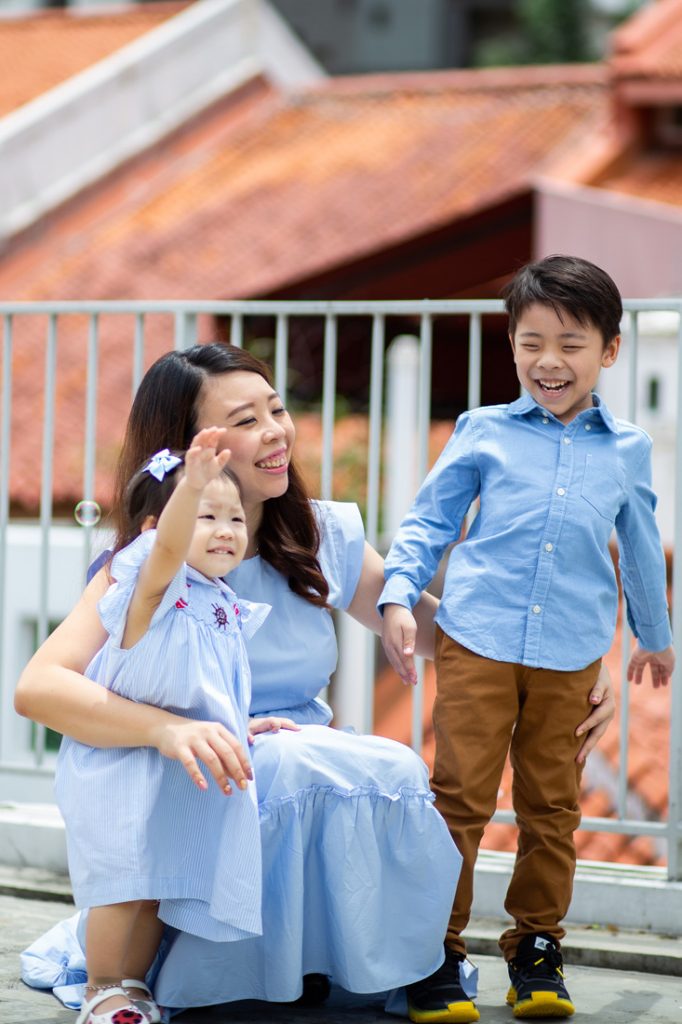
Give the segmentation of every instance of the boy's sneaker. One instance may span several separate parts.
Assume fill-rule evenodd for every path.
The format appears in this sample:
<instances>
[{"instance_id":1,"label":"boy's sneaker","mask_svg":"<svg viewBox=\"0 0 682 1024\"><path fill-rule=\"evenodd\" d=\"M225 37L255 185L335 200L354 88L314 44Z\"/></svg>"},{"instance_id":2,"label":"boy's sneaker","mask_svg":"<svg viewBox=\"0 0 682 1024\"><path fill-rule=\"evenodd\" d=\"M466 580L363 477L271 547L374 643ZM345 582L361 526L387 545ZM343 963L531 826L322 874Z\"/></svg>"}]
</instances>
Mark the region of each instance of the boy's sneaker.
<instances>
[{"instance_id":1,"label":"boy's sneaker","mask_svg":"<svg viewBox=\"0 0 682 1024\"><path fill-rule=\"evenodd\" d=\"M468 1024L479 1020L480 1014L471 1000L462 987L460 980L460 965L466 957L445 946L445 960L439 969L427 978L406 987L409 1019L417 1024Z\"/></svg>"},{"instance_id":2,"label":"boy's sneaker","mask_svg":"<svg viewBox=\"0 0 682 1024\"><path fill-rule=\"evenodd\" d=\"M524 937L518 946L515 957L509 962L508 967L511 984L505 1001L513 1007L514 1016L518 1018L567 1017L574 1013L574 1008L564 983L562 955L551 937L541 934L532 934Z\"/></svg>"}]
</instances>

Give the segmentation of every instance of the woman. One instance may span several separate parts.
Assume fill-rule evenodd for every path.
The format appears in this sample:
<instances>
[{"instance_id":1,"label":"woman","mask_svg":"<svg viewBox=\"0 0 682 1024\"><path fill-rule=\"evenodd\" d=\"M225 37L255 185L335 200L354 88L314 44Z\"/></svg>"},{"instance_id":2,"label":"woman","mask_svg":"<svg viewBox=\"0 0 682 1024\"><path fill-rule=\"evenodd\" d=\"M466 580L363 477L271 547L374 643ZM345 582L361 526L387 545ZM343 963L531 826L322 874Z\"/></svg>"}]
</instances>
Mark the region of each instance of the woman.
<instances>
[{"instance_id":1,"label":"woman","mask_svg":"<svg viewBox=\"0 0 682 1024\"><path fill-rule=\"evenodd\" d=\"M429 976L443 960L442 941L459 870L459 855L431 801L425 765L411 750L390 740L329 729L331 711L318 695L336 666L337 648L329 608L343 608L376 633L381 625L375 604L383 584L383 560L365 541L358 508L331 502L310 503L292 459L294 425L271 385L267 367L239 348L213 344L165 355L147 372L135 399L120 460L114 512L120 509L122 490L134 467L161 447L183 448L203 426L225 427L231 466L240 480L249 536L246 558L227 580L240 597L274 606L268 620L248 645L253 691L251 714L266 721L254 724L253 767L260 809L264 887L262 936L226 946L178 933L161 965L154 991L160 1004L180 1008L248 998L285 1001L301 996L304 976L325 976L350 991L376 993ZM156 708L126 701L82 676L82 671L105 640L95 605L109 583L104 568L90 582L77 607L30 662L17 686L16 710L91 746L153 746L182 765L198 781L200 759L223 788L228 751L215 723L190 721ZM432 657L434 600L425 594L416 609L419 627L417 653ZM586 751L597 741L613 712L610 690L602 684L607 698L586 720ZM281 715L294 720L302 729L272 731Z\"/></svg>"}]
</instances>

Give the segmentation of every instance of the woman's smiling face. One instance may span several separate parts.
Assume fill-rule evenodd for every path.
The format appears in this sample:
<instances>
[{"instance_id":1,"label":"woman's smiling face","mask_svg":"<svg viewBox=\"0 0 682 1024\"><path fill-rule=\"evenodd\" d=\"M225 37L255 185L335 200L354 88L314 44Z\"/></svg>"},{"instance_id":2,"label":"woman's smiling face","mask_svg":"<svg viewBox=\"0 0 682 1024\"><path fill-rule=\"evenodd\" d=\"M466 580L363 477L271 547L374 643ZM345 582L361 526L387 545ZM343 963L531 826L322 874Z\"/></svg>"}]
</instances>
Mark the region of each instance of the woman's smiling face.
<instances>
[{"instance_id":1,"label":"woman's smiling face","mask_svg":"<svg viewBox=\"0 0 682 1024\"><path fill-rule=\"evenodd\" d=\"M277 393L266 380L256 372L236 371L206 377L199 395L197 411L197 429L214 425L226 428L225 447L230 448L232 455L229 464L239 479L250 529L253 525L253 512L263 501L283 495L288 487L288 468L295 437L295 430L290 417Z\"/></svg>"}]
</instances>

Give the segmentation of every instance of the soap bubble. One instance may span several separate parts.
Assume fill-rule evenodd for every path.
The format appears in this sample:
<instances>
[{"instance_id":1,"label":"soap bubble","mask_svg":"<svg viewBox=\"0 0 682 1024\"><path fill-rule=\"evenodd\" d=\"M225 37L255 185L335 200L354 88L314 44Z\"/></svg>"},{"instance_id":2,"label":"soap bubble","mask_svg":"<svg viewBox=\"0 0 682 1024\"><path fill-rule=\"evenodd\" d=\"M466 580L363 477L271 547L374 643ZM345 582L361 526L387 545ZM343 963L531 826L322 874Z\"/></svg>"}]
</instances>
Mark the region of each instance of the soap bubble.
<instances>
[{"instance_id":1,"label":"soap bubble","mask_svg":"<svg viewBox=\"0 0 682 1024\"><path fill-rule=\"evenodd\" d=\"M86 527L90 527L94 526L100 521L102 513L99 505L96 501L84 499L78 502L74 510L74 518L79 525Z\"/></svg>"}]
</instances>

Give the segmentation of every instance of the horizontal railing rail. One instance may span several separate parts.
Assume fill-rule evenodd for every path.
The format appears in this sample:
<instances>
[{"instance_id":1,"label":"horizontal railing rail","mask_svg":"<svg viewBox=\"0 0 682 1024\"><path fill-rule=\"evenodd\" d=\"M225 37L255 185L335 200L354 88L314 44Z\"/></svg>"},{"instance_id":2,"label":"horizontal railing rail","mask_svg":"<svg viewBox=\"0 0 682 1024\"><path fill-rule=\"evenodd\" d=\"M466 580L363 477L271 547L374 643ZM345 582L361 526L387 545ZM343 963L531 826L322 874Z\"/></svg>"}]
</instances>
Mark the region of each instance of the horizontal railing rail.
<instances>
[{"instance_id":1,"label":"horizontal railing rail","mask_svg":"<svg viewBox=\"0 0 682 1024\"><path fill-rule=\"evenodd\" d=\"M128 403L151 359L172 346L180 350L201 339L203 318L238 346L250 339L249 321L271 318L271 346L275 385L286 402L289 388L291 325L297 318L319 319L320 382L313 403L319 416L319 491L322 498L335 498L334 442L339 402L339 377L345 370L342 330L350 318L367 318L364 410L366 418L364 513L368 541L381 549L390 539L383 525L402 509L387 509L386 478L407 467L390 464L390 432L399 427L411 437L414 486L428 471L435 325L453 318L466 318L465 343L456 356L467 365L466 405L473 408L484 400L485 328L488 318L504 312L500 300L399 300L395 301L77 301L18 303L0 302L2 333L2 374L0 384L0 636L1 663L0 782L7 781L0 798L12 792L28 792L52 772L53 759L45 729L19 725L12 708L12 693L23 661L75 599L93 550L92 524L67 529L55 514L55 451L66 442L58 422L65 400L60 366L65 353L73 354L77 324L81 358L70 363L68 387L82 399L80 493L84 501L94 503L102 443L97 431L111 362L127 345L129 386L123 405ZM656 820L632 813L628 771L631 702L624 670L630 641L623 615L619 769L614 792L615 817L584 817L582 829L653 837L665 846L669 878L682 879L682 669L676 669L672 690L669 761L667 818ZM674 391L673 408L679 409L682 390L682 299L643 299L624 302L629 317L624 416L639 420L642 357L655 347L641 327L646 314L666 314L677 318L667 330L677 362L675 376L666 362L661 371L666 387ZM341 657L335 685L340 717L361 728L371 729L377 645L345 625L341 631ZM19 465L15 451L27 428L16 412L27 408L24 390L31 393L32 416L40 421L40 439L29 467L25 451ZM17 505L13 482L28 475L39 495L30 527L9 512ZM671 491L673 531L669 547L676 552L682 537L682 471L666 482ZM673 631L680 649L682 629L682 561L673 560L672 599ZM391 355L397 321L401 335L411 334L412 370L401 371L393 365ZM403 420L409 405L411 420L397 425L390 408L390 396L402 371L411 400L400 407ZM420 751L424 731L422 675L413 699L412 736L415 748ZM682 420L674 415L675 468L682 460ZM23 578L33 573L37 584L21 603L17 596ZM495 821L513 821L510 811L498 811ZM149 326L163 317L163 330ZM64 549L63 565L56 557Z\"/></svg>"}]
</instances>

